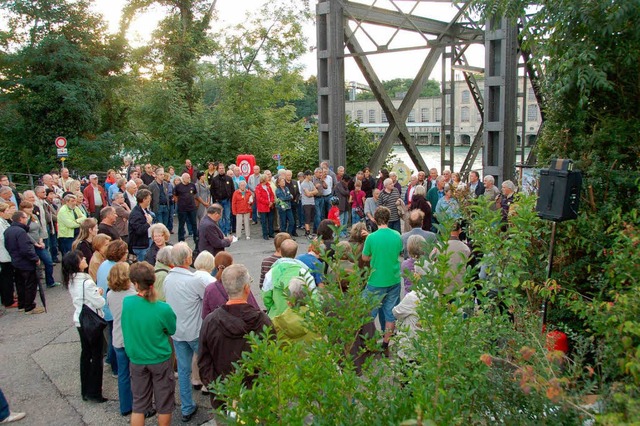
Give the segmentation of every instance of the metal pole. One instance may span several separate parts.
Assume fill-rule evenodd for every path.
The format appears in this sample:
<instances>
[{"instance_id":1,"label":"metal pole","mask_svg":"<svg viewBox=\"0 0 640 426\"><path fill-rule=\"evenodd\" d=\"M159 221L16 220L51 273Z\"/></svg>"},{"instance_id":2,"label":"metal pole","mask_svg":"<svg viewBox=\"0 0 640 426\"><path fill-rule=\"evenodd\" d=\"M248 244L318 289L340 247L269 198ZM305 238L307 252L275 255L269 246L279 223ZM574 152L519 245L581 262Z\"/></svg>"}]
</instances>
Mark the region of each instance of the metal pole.
<instances>
[{"instance_id":1,"label":"metal pole","mask_svg":"<svg viewBox=\"0 0 640 426\"><path fill-rule=\"evenodd\" d=\"M556 231L556 222L553 220L552 225L551 238L549 250L547 274L547 282L551 278L553 262ZM542 307L542 326L544 327L546 324L548 308L548 304L549 304L548 300L544 300Z\"/></svg>"}]
</instances>

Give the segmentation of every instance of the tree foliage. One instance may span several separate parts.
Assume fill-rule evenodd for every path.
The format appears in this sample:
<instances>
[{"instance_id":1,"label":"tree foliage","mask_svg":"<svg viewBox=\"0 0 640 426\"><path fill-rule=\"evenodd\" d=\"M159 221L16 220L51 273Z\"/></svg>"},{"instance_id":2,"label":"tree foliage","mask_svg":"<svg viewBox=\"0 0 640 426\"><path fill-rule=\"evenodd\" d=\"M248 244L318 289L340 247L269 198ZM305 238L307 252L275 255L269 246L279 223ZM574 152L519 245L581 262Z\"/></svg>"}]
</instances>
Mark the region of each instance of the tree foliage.
<instances>
[{"instance_id":1,"label":"tree foliage","mask_svg":"<svg viewBox=\"0 0 640 426\"><path fill-rule=\"evenodd\" d=\"M412 79L401 78L397 78L386 81L382 81L382 85L391 98L402 97L407 92L413 81ZM426 83L420 93L420 97L434 97L440 95L440 83L435 80L431 79L426 81ZM374 99L373 93L369 91L363 91L358 93L356 99L361 100Z\"/></svg>"},{"instance_id":2,"label":"tree foliage","mask_svg":"<svg viewBox=\"0 0 640 426\"><path fill-rule=\"evenodd\" d=\"M53 162L55 153L53 142L57 136L65 136L71 141L70 148L72 155L75 142L95 139L97 134L103 130L101 108L113 76L123 65L122 39L105 35L105 27L101 20L89 10L89 3L84 1L72 2L51 0L42 2L4 1L1 6L8 15L8 30L2 33L2 54L0 58L0 122L5 130L0 137L0 152L8 167L18 170L36 172L46 170Z\"/></svg>"},{"instance_id":3,"label":"tree foliage","mask_svg":"<svg viewBox=\"0 0 640 426\"><path fill-rule=\"evenodd\" d=\"M581 211L577 220L559 225L553 274L563 289L551 310L551 320L571 330L578 341L581 337L599 344L590 357L602 356L603 379L600 389L606 414L599 419L605 424L634 423L640 419L638 404L640 385L637 352L639 323L637 290L640 278L636 272L640 199L640 69L637 64L640 53L640 3L599 0L545 2L530 10L527 0L477 0L474 4L487 18L504 15L513 20L528 15L521 36L524 47L531 50L544 71L542 86L545 116L544 128L537 150L540 166L546 167L550 158L571 158L584 175ZM625 264L634 265L632 272Z\"/></svg>"}]
</instances>

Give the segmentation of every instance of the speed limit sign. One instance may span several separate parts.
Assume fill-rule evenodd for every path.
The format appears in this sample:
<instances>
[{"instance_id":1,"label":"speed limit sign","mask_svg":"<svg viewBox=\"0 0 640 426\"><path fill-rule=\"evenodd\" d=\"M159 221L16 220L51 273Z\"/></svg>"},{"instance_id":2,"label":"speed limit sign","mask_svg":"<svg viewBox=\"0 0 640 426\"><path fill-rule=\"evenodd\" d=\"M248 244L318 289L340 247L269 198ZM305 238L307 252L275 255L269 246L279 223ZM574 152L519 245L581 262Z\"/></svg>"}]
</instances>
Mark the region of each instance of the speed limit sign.
<instances>
[{"instance_id":1,"label":"speed limit sign","mask_svg":"<svg viewBox=\"0 0 640 426\"><path fill-rule=\"evenodd\" d=\"M65 148L67 144L67 139L61 136L55 139L55 144L57 148Z\"/></svg>"}]
</instances>

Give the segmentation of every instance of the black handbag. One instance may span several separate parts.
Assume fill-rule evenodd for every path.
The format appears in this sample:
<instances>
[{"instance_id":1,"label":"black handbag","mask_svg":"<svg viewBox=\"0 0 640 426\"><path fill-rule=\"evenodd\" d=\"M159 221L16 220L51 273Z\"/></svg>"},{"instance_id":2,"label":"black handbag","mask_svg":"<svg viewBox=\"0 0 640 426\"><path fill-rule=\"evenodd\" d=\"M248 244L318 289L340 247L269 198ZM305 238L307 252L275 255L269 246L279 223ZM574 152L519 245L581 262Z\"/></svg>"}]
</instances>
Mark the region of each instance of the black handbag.
<instances>
[{"instance_id":1,"label":"black handbag","mask_svg":"<svg viewBox=\"0 0 640 426\"><path fill-rule=\"evenodd\" d=\"M103 331L107 325L107 321L90 308L89 306L84 303L85 296L84 285L86 280L82 282L83 292L83 305L79 317L80 328L86 340L92 340L100 335L101 338Z\"/></svg>"}]
</instances>

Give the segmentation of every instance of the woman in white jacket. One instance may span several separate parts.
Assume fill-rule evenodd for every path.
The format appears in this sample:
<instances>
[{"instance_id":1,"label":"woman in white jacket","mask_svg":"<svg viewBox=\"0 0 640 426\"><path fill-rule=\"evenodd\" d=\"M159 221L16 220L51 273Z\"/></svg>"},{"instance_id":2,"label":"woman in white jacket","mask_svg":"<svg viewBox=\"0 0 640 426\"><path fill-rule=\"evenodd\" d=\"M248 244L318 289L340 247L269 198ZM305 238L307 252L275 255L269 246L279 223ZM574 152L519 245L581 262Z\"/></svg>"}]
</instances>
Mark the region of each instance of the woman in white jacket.
<instances>
[{"instance_id":1,"label":"woman in white jacket","mask_svg":"<svg viewBox=\"0 0 640 426\"><path fill-rule=\"evenodd\" d=\"M80 329L79 316L84 303L98 315L103 316L101 308L105 305L105 300L102 296L103 290L98 287L88 273L83 272L88 266L85 256L78 250L74 250L65 254L62 260L62 267L63 283L70 293L75 310L73 319L80 335L81 349L80 369L81 381L81 393L84 401L90 400L99 404L108 400L102 396L103 360L102 362L103 341L102 334L93 338L86 338Z\"/></svg>"},{"instance_id":2,"label":"woman in white jacket","mask_svg":"<svg viewBox=\"0 0 640 426\"><path fill-rule=\"evenodd\" d=\"M9 253L6 249L4 243L4 232L10 225L8 221L16 210L12 202L11 205L0 202L0 298L3 305L7 308L15 308L19 305L14 300L15 285L14 287L14 269L11 262L11 258Z\"/></svg>"}]
</instances>

